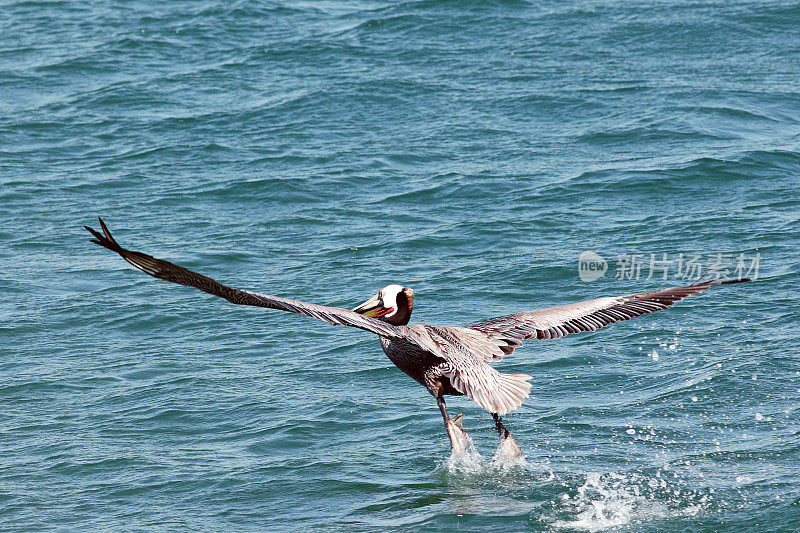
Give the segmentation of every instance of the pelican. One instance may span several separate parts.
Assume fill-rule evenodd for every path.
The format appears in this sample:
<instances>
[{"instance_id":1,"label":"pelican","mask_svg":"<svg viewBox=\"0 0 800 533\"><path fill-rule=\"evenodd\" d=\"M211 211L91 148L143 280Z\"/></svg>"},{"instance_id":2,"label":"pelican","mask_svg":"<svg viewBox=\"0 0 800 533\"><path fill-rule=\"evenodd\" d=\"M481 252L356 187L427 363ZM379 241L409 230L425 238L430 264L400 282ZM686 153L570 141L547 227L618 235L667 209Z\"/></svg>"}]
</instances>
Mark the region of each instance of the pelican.
<instances>
[{"instance_id":1,"label":"pelican","mask_svg":"<svg viewBox=\"0 0 800 533\"><path fill-rule=\"evenodd\" d=\"M741 282L749 279L701 281L691 285L613 297L604 297L532 311L520 312L492 319L467 327L409 324L414 302L414 290L398 284L387 285L371 298L351 310L314 304L226 286L210 278L164 260L123 248L115 241L103 220L98 218L103 233L84 226L95 238L90 241L117 253L131 265L156 278L192 287L237 304L263 307L301 314L336 325L352 326L378 335L385 354L399 369L424 386L437 401L454 454L463 452L468 444L468 436L462 425L462 413L452 418L448 415L444 395L467 396L491 414L500 440L499 449L504 456L514 458L523 456L520 447L504 425L501 416L519 407L530 393L529 374L500 373L489 364L502 360L529 339L555 339L570 334L596 330L610 324L664 309L687 296L699 293L715 285Z\"/></svg>"}]
</instances>

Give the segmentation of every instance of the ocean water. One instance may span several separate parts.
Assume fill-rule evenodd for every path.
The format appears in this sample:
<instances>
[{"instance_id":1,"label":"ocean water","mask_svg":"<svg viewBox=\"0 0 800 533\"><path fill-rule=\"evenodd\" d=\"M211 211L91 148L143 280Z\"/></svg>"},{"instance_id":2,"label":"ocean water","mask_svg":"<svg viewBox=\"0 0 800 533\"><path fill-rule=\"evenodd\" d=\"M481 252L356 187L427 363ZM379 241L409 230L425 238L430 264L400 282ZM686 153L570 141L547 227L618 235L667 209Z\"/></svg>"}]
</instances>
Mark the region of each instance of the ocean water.
<instances>
[{"instance_id":1,"label":"ocean water","mask_svg":"<svg viewBox=\"0 0 800 533\"><path fill-rule=\"evenodd\" d=\"M585 1L229 2L100 2L2 1L0 60L0 529L95 531L488 531L800 531L800 352L798 345L800 243L800 10L796 2ZM232 285L329 305L354 307L388 283L402 283L416 290L413 322L468 325L493 316L587 299L687 284L690 266L758 277L754 283L717 287L655 314L560 340L530 341L496 368L533 375L531 398L504 420L527 456L514 464L494 457L497 443L490 416L467 398L448 399L451 414L462 412L475 446L464 456L452 457L434 398L393 366L370 334L276 311L238 307L200 292L150 278L87 239L102 215L122 245L179 263ZM583 282L577 257L586 250L607 270L601 278Z\"/></svg>"}]
</instances>

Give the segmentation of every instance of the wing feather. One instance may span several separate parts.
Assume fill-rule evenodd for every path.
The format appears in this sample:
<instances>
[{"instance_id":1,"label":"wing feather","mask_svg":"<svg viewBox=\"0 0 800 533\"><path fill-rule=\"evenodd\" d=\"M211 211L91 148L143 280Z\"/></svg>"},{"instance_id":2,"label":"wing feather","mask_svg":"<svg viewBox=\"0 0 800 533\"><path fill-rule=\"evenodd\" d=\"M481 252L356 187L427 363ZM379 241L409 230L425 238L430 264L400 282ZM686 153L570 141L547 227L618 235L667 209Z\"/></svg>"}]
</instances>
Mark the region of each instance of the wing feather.
<instances>
[{"instance_id":1,"label":"wing feather","mask_svg":"<svg viewBox=\"0 0 800 533\"><path fill-rule=\"evenodd\" d=\"M226 286L210 278L174 264L143 253L122 248L113 237L103 221L99 219L103 234L86 226L85 227L94 237L93 242L117 253L131 265L154 277L170 282L193 287L205 292L225 299L234 304L255 306L281 310L300 314L333 324L352 326L381 335L391 337L402 336L397 327L343 308L323 306Z\"/></svg>"},{"instance_id":2,"label":"wing feather","mask_svg":"<svg viewBox=\"0 0 800 533\"><path fill-rule=\"evenodd\" d=\"M492 339L506 356L522 345L522 341L533 338L542 340L559 338L569 334L596 330L612 323L625 320L664 309L688 296L696 294L716 285L751 281L748 279L714 281L686 286L614 297L605 297L533 311L522 312L492 319L466 328L482 332Z\"/></svg>"}]
</instances>

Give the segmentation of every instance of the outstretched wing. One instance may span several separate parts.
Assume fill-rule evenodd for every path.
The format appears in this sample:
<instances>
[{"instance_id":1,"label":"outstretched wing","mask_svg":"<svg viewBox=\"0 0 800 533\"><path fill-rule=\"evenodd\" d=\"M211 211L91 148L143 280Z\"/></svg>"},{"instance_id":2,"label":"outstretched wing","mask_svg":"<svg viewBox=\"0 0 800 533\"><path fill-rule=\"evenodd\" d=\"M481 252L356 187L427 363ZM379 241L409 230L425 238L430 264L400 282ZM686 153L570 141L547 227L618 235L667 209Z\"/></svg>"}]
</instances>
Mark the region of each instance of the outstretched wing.
<instances>
[{"instance_id":1,"label":"outstretched wing","mask_svg":"<svg viewBox=\"0 0 800 533\"><path fill-rule=\"evenodd\" d=\"M740 279L725 281L717 281L621 296L600 298L533 311L522 312L496 318L469 327L484 333L494 340L506 356L528 339L550 339L559 338L569 334L597 330L609 324L665 309L683 298L703 291L715 285L744 282L750 279Z\"/></svg>"},{"instance_id":2,"label":"outstretched wing","mask_svg":"<svg viewBox=\"0 0 800 533\"><path fill-rule=\"evenodd\" d=\"M224 285L210 278L174 264L143 253L124 249L113 238L104 222L99 219L103 234L87 226L83 226L96 238L91 241L117 253L133 266L154 277L167 281L196 288L207 293L223 298L235 304L263 307L301 314L333 324L352 326L381 335L391 337L401 336L397 327L343 308L330 307L283 298L235 288Z\"/></svg>"}]
</instances>

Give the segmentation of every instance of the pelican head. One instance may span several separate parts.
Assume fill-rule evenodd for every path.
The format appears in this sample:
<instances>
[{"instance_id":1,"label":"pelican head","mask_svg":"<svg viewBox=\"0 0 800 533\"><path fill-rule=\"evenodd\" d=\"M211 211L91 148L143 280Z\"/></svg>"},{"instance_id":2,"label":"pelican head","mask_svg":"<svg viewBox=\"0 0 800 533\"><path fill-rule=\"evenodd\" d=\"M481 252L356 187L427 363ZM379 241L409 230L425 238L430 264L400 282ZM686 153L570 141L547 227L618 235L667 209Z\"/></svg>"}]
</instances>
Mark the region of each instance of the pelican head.
<instances>
[{"instance_id":1,"label":"pelican head","mask_svg":"<svg viewBox=\"0 0 800 533\"><path fill-rule=\"evenodd\" d=\"M396 284L386 286L382 289L374 296L352 310L363 315L381 320L394 325L403 325L408 324L413 308L414 293L412 289Z\"/></svg>"}]
</instances>

